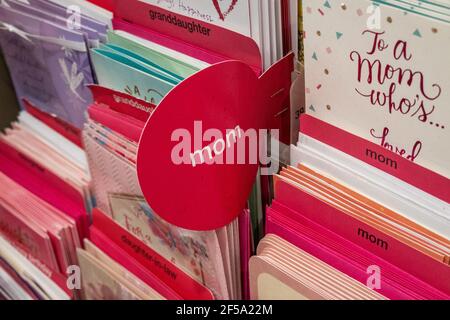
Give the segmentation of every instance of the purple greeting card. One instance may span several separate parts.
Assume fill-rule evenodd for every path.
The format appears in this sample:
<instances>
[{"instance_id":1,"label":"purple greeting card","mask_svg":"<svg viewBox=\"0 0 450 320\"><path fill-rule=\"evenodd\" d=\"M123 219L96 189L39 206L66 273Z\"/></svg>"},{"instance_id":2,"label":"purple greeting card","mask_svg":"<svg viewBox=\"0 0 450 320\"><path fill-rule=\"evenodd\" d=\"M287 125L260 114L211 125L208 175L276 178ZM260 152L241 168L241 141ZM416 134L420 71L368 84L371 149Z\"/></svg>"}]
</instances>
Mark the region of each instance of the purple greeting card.
<instances>
[{"instance_id":1,"label":"purple greeting card","mask_svg":"<svg viewBox=\"0 0 450 320\"><path fill-rule=\"evenodd\" d=\"M48 21L18 11L8 7L0 6L0 41L5 58L8 65L19 101L25 98L44 112L55 115L61 119L81 129L85 121L85 111L92 101L92 97L86 85L93 83L93 77L86 44L86 40L82 33L64 28Z\"/></svg>"}]
</instances>

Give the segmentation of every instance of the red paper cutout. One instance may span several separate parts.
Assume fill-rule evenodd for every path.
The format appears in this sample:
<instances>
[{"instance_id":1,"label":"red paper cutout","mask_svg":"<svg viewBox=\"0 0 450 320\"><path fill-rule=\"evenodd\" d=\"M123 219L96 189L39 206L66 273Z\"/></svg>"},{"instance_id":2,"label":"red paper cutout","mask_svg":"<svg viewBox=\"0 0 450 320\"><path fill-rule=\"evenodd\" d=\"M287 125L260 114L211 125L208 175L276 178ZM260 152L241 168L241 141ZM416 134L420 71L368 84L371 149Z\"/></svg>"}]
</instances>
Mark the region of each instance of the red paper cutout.
<instances>
[{"instance_id":1,"label":"red paper cutout","mask_svg":"<svg viewBox=\"0 0 450 320\"><path fill-rule=\"evenodd\" d=\"M172 134L178 129L185 129L191 133L192 142L194 138L194 121L202 121L203 133L209 129L219 129L224 138L231 129L238 127L244 131L248 129L279 129L280 125L279 114L288 109L290 82L290 75L293 68L293 57L291 53L275 65L259 79L248 65L237 61L228 61L214 65L192 76L175 87L163 100L150 117L140 139L137 163L138 176L141 188L150 206L157 214L170 223L186 229L197 230L213 230L227 225L240 214L245 207L258 169L258 164L237 164L235 151L234 164L197 165L187 164L178 165L173 162L172 151L179 141L171 142ZM192 152L208 146L211 142L198 146L193 146ZM236 146L233 144L227 144L225 154Z\"/></svg>"}]
</instances>

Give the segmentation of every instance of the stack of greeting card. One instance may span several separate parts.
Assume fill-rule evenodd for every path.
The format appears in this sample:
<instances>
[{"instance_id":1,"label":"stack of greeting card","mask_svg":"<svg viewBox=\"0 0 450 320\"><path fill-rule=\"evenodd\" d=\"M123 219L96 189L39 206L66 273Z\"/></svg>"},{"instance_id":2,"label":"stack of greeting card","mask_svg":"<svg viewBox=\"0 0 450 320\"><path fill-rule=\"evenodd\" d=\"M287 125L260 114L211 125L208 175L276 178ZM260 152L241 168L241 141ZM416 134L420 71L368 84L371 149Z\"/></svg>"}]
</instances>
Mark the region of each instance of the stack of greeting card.
<instances>
[{"instance_id":1,"label":"stack of greeting card","mask_svg":"<svg viewBox=\"0 0 450 320\"><path fill-rule=\"evenodd\" d=\"M11 249L7 246L0 247L1 256L0 271L8 276L18 278L13 284L25 291L30 290L30 298L45 299L52 299L51 293L44 287L40 288L39 283L45 279L55 281L54 290L58 289L61 293L58 299L73 296L66 284L66 271L72 266L77 264L76 248L80 246L80 231L76 219L69 216L44 201L2 173L0 173L1 188L2 188L0 203L0 222L1 242L8 240L16 249ZM45 274L44 279L29 274L34 268L29 266L33 263L39 271ZM16 290L11 291L2 284L2 290L11 296ZM22 262L28 258L29 262Z\"/></svg>"},{"instance_id":2,"label":"stack of greeting card","mask_svg":"<svg viewBox=\"0 0 450 320\"><path fill-rule=\"evenodd\" d=\"M83 144L87 152L92 178L92 188L97 204L91 229L91 245L85 251L79 250L82 272L90 274L83 280L84 294L86 299L105 298L100 288L117 298L146 296L133 290L131 285L111 272L106 276L104 271L98 268L104 261L93 253L92 246L110 257L119 266L128 270L156 293L153 298L239 299L248 294L247 277L251 227L248 211L244 211L239 218L218 230L202 231L189 231L163 220L145 199L140 187L136 170L138 143L148 119L157 106L178 86L188 78L214 64L234 59L243 61L258 75L283 56L283 25L288 25L288 19L282 15L281 3L238 1L228 4L212 1L199 7L196 2L117 1L113 31L108 32L106 42L89 51L99 86L92 87L94 102L88 109L89 118L83 132ZM230 48L229 43L236 43L236 48Z\"/></svg>"},{"instance_id":3,"label":"stack of greeting card","mask_svg":"<svg viewBox=\"0 0 450 320\"><path fill-rule=\"evenodd\" d=\"M386 298L362 284L311 255L299 249L290 243L273 234L269 234L259 244L256 256L252 257L250 261L251 275L250 281L252 298L258 300L382 300Z\"/></svg>"},{"instance_id":4,"label":"stack of greeting card","mask_svg":"<svg viewBox=\"0 0 450 320\"><path fill-rule=\"evenodd\" d=\"M85 110L93 100L87 85L93 83L94 79L88 50L105 41L110 22L102 18L96 19L94 14L88 16L86 8L91 8L92 12L102 10L83 1L77 8L42 0L19 1L9 0L0 4L0 45L21 109L17 120L9 124L0 135L0 172L2 193L0 201L0 230L1 240L0 251L1 294L9 299L65 299L79 296L66 282L74 266L78 265L77 251L82 245L82 239L88 236L88 228L91 220L89 214L95 204L90 191L90 175L86 156L81 143L81 130L86 120ZM9 107L4 105L1 110L3 116ZM2 96L5 104L10 102L10 98Z\"/></svg>"},{"instance_id":5,"label":"stack of greeting card","mask_svg":"<svg viewBox=\"0 0 450 320\"><path fill-rule=\"evenodd\" d=\"M285 1L211 1L200 4L196 1L117 1L115 9L114 30L108 33L108 41L99 47L91 50L92 62L100 85L135 96L157 106L172 89L194 74L215 64L229 60L238 60L246 63L259 75L278 61L288 52L291 45L289 35L289 3ZM259 181L255 186L251 202L253 217L262 217L264 192ZM284 130L289 131L288 108L277 117L286 124Z\"/></svg>"},{"instance_id":6,"label":"stack of greeting card","mask_svg":"<svg viewBox=\"0 0 450 320\"><path fill-rule=\"evenodd\" d=\"M89 274L84 279L85 297L89 299L101 299L109 297L99 294L101 288L107 289L114 298L120 299L129 297L127 291L113 289L120 283L125 286L122 280L110 275L106 278L96 275L106 272L97 266L103 262L97 257L85 258L93 254L89 248L95 247L109 257L121 268L126 268L148 287L153 288L158 298L240 299L242 295L241 264L241 248L240 239L249 243L249 214L244 212L240 220L236 220L226 227L213 231L190 231L175 226L163 220L151 208L143 196L139 184L136 169L137 143L146 121L155 107L150 104L128 95L100 87L93 87L95 102L88 110L89 120L85 127L83 136L92 175L92 189L97 202L97 207L91 232L91 242L85 251L78 251L83 274Z\"/></svg>"},{"instance_id":7,"label":"stack of greeting card","mask_svg":"<svg viewBox=\"0 0 450 320\"><path fill-rule=\"evenodd\" d=\"M303 0L303 12L306 114L300 118L300 138L297 146L291 148L291 165L274 178L275 200L267 212L266 230L295 245L289 256L283 254L286 245L272 235L262 242L258 255L250 266L252 298L268 297L263 289L272 284L281 290L275 298L348 298L349 284L337 282L325 287L330 272L344 274L389 299L450 299L450 199L448 131L449 127L448 48L441 45L450 35L450 6L440 1L317 1ZM295 276L282 269L283 265L299 268ZM330 271L323 269L322 261L334 269ZM315 274L311 269L324 271Z\"/></svg>"}]
</instances>

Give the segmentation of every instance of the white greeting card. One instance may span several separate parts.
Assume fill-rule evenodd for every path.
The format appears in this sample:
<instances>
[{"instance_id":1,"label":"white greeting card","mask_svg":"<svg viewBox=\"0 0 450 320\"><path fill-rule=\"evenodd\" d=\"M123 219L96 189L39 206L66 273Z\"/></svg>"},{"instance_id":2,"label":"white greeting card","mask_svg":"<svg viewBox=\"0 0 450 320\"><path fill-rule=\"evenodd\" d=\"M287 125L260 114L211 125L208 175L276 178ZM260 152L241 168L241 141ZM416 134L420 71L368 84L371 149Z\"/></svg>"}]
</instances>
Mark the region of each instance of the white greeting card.
<instances>
[{"instance_id":1,"label":"white greeting card","mask_svg":"<svg viewBox=\"0 0 450 320\"><path fill-rule=\"evenodd\" d=\"M159 7L181 15L187 16L231 30L249 37L252 37L251 23L250 18L250 9L249 0L209 0L205 1L189 0L141 0L142 2L154 5Z\"/></svg>"},{"instance_id":2,"label":"white greeting card","mask_svg":"<svg viewBox=\"0 0 450 320\"><path fill-rule=\"evenodd\" d=\"M450 174L449 160L450 152L449 136L450 123L450 24L432 15L426 16L418 11L367 0L328 0L324 1L304 0L306 102L307 114L380 145L420 165L448 178Z\"/></svg>"}]
</instances>

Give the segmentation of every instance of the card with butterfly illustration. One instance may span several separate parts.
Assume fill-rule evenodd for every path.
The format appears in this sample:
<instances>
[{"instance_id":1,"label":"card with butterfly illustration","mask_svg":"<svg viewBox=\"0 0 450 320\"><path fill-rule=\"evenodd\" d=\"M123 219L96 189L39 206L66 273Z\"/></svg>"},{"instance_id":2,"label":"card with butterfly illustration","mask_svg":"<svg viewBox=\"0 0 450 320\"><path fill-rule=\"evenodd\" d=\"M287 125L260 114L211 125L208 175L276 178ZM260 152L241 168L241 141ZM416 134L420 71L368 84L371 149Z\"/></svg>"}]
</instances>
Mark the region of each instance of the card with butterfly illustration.
<instances>
[{"instance_id":1,"label":"card with butterfly illustration","mask_svg":"<svg viewBox=\"0 0 450 320\"><path fill-rule=\"evenodd\" d=\"M81 31L71 29L34 15L20 11L3 4L0 8L0 43L2 47L5 60L8 65L19 102L26 99L43 111L56 116L62 120L81 129L85 121L85 111L92 100L89 89L85 86L94 82L90 63L85 35Z\"/></svg>"}]
</instances>

